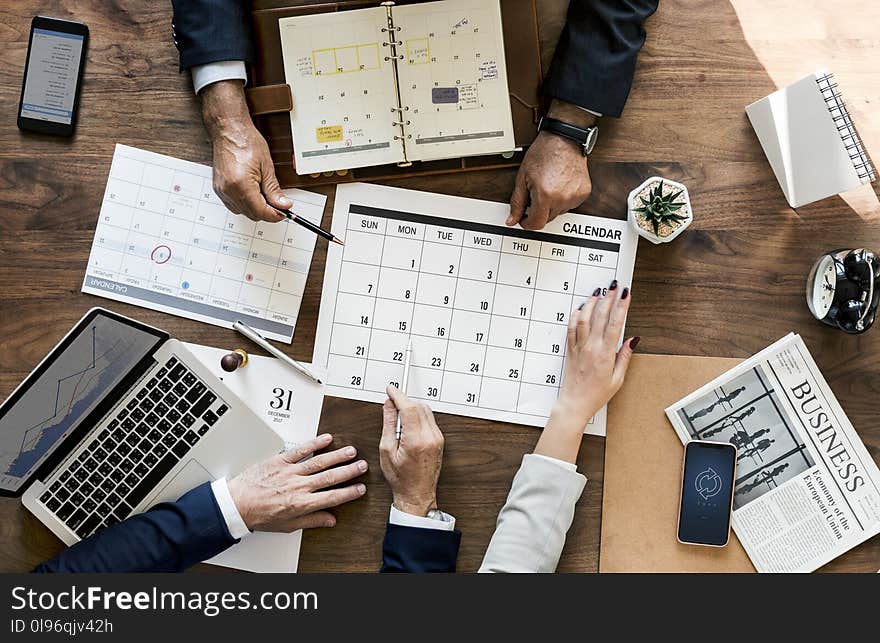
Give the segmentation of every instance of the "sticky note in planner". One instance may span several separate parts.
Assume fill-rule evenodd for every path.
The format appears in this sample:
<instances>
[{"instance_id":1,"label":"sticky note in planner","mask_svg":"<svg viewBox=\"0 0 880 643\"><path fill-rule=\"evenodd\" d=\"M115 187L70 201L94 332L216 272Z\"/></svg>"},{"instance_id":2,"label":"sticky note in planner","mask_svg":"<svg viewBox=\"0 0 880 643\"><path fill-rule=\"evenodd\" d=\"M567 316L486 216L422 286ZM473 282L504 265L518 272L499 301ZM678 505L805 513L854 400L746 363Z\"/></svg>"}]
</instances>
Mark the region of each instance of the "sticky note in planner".
<instances>
[{"instance_id":1,"label":"sticky note in planner","mask_svg":"<svg viewBox=\"0 0 880 643\"><path fill-rule=\"evenodd\" d=\"M457 87L436 87L432 89L432 94L431 96L433 104L456 104L459 100L459 91Z\"/></svg>"},{"instance_id":2,"label":"sticky note in planner","mask_svg":"<svg viewBox=\"0 0 880 643\"><path fill-rule=\"evenodd\" d=\"M316 140L320 143L339 142L343 140L343 129L341 125L333 125L331 126L323 126L316 128Z\"/></svg>"},{"instance_id":3,"label":"sticky note in planner","mask_svg":"<svg viewBox=\"0 0 880 643\"><path fill-rule=\"evenodd\" d=\"M495 60L489 60L480 62L479 68L480 78L483 80L493 80L498 78L498 67Z\"/></svg>"}]
</instances>

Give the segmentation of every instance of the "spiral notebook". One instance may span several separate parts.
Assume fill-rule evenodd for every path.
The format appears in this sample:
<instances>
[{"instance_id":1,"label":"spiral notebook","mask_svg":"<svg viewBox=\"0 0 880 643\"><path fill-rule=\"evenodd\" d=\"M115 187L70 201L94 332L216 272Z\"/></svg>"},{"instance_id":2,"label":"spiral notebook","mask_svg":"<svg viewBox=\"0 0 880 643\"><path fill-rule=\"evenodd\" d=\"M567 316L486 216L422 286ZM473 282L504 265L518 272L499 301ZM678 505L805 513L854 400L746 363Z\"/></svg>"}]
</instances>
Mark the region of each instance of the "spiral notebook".
<instances>
[{"instance_id":1,"label":"spiral notebook","mask_svg":"<svg viewBox=\"0 0 880 643\"><path fill-rule=\"evenodd\" d=\"M820 71L809 75L746 107L746 112L790 206L796 208L873 181L876 177L875 170L860 139L832 73Z\"/></svg>"},{"instance_id":2,"label":"spiral notebook","mask_svg":"<svg viewBox=\"0 0 880 643\"><path fill-rule=\"evenodd\" d=\"M293 107L290 117L297 174L306 174L393 163L407 165L413 162L512 151L515 147L505 61L499 0L445 0L397 6L392 2L383 2L380 6L349 11L288 17L278 20L286 80L293 90Z\"/></svg>"}]
</instances>

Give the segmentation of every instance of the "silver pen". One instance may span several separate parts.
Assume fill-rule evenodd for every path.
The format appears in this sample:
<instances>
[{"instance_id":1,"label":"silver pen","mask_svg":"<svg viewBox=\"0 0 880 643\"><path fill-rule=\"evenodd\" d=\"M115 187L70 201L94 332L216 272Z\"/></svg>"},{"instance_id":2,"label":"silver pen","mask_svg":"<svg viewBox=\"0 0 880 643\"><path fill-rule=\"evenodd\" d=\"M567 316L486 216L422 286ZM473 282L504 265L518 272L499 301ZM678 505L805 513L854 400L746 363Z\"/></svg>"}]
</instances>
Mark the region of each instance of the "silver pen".
<instances>
[{"instance_id":1,"label":"silver pen","mask_svg":"<svg viewBox=\"0 0 880 643\"><path fill-rule=\"evenodd\" d=\"M404 394L407 394L408 381L409 377L412 349L412 342L410 337L405 351L403 380L401 389ZM402 426L401 422L400 413L398 413L396 428L396 439L399 441L401 437Z\"/></svg>"},{"instance_id":2,"label":"silver pen","mask_svg":"<svg viewBox=\"0 0 880 643\"><path fill-rule=\"evenodd\" d=\"M259 346L303 375L319 384L324 382L300 363L294 360L271 344L257 332L239 320L233 322L233 329L243 335L251 341Z\"/></svg>"}]
</instances>

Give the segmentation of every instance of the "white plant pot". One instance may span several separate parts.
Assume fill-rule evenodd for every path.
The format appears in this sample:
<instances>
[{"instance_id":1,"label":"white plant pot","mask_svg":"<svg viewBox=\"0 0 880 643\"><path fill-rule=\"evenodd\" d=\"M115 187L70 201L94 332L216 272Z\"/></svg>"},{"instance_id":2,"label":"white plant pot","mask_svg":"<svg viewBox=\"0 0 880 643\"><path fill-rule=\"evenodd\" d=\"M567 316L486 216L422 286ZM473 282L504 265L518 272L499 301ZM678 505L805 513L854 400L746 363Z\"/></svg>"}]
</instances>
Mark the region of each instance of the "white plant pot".
<instances>
[{"instance_id":1,"label":"white plant pot","mask_svg":"<svg viewBox=\"0 0 880 643\"><path fill-rule=\"evenodd\" d=\"M667 243L673 240L679 235L692 223L693 215L688 191L686 187L680 183L663 177L655 176L649 178L629 193L628 200L628 219L630 224L637 233L654 244ZM683 199L686 205L679 212L686 215L687 219L683 222L670 234L664 237L645 229L640 226L636 217L638 213L633 209L642 205L638 198L639 194L647 185L661 181L675 188L683 190L682 194L678 199Z\"/></svg>"}]
</instances>

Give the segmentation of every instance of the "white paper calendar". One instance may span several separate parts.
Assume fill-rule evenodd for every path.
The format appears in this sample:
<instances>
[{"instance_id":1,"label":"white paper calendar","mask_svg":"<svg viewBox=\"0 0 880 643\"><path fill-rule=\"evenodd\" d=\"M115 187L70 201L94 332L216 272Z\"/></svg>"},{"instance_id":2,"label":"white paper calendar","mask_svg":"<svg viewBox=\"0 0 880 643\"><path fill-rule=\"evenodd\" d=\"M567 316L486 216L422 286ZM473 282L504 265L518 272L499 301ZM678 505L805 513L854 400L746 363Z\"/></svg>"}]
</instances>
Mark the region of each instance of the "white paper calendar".
<instances>
[{"instance_id":1,"label":"white paper calendar","mask_svg":"<svg viewBox=\"0 0 880 643\"><path fill-rule=\"evenodd\" d=\"M638 238L625 222L575 214L563 214L538 232L504 226L510 208L505 204L352 182L337 187L332 232L345 240L345 246L329 248L313 362L328 365L328 395L382 403L387 383L401 382L405 348L411 337L413 346L408 396L427 402L436 411L543 427L557 397L562 377L569 315L598 287L607 288L615 278L623 287L631 283ZM589 423L586 432L605 435L605 409Z\"/></svg>"},{"instance_id":2,"label":"white paper calendar","mask_svg":"<svg viewBox=\"0 0 880 643\"><path fill-rule=\"evenodd\" d=\"M291 342L317 236L293 223L255 222L229 211L214 193L210 167L118 144L115 150L82 289L81 291L230 328L238 318L272 339ZM326 196L292 188L284 192L294 203L292 211L320 225Z\"/></svg>"}]
</instances>

